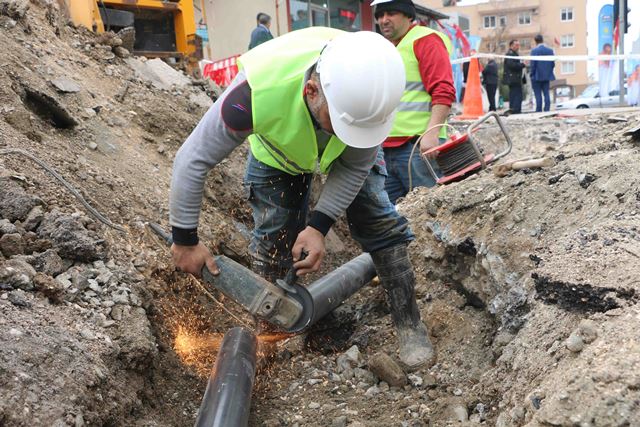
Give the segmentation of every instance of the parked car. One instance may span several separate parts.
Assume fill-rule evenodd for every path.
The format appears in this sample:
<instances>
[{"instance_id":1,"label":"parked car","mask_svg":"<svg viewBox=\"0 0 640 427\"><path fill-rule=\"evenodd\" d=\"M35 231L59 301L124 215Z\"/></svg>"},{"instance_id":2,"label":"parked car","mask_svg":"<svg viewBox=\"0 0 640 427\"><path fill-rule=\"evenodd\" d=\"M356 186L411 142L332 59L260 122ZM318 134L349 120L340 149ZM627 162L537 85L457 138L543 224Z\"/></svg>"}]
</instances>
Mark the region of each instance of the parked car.
<instances>
[{"instance_id":1,"label":"parked car","mask_svg":"<svg viewBox=\"0 0 640 427\"><path fill-rule=\"evenodd\" d=\"M619 106L619 90L611 91L606 97L601 97L599 93L599 85L595 84L589 86L576 98L566 101L556 103L555 110L570 109L598 108ZM627 98L626 93L624 98L626 104Z\"/></svg>"}]
</instances>

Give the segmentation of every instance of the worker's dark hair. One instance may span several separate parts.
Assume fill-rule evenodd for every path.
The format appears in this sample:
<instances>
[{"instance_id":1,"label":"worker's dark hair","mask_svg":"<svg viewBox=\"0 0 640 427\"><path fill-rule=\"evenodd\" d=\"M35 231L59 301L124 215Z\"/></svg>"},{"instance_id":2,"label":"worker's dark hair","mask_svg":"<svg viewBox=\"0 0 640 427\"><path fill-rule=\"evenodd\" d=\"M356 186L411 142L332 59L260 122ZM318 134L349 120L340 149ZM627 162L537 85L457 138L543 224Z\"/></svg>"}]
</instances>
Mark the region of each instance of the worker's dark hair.
<instances>
[{"instance_id":1,"label":"worker's dark hair","mask_svg":"<svg viewBox=\"0 0 640 427\"><path fill-rule=\"evenodd\" d=\"M257 21L261 24L265 25L269 23L271 21L271 17L267 14L262 12L257 15Z\"/></svg>"},{"instance_id":2,"label":"worker's dark hair","mask_svg":"<svg viewBox=\"0 0 640 427\"><path fill-rule=\"evenodd\" d=\"M514 39L509 42L509 47L511 47L517 42L519 41L516 39Z\"/></svg>"},{"instance_id":3,"label":"worker's dark hair","mask_svg":"<svg viewBox=\"0 0 640 427\"><path fill-rule=\"evenodd\" d=\"M543 42L543 36L540 34L539 34L534 37L534 41L538 44L544 43Z\"/></svg>"}]
</instances>

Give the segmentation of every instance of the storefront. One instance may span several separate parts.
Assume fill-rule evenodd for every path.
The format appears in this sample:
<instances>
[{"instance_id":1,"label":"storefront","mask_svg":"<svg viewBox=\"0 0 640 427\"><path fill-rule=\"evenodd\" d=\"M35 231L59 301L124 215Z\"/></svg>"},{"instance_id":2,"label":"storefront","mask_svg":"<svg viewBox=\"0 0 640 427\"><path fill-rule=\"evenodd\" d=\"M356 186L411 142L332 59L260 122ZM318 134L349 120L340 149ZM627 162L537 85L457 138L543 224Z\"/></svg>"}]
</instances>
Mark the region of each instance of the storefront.
<instances>
[{"instance_id":1,"label":"storefront","mask_svg":"<svg viewBox=\"0 0 640 427\"><path fill-rule=\"evenodd\" d=\"M362 2L359 0L287 0L287 4L289 20L289 28L291 31L313 26L326 26L341 29L346 31L373 30L373 20L371 8L368 2Z\"/></svg>"}]
</instances>

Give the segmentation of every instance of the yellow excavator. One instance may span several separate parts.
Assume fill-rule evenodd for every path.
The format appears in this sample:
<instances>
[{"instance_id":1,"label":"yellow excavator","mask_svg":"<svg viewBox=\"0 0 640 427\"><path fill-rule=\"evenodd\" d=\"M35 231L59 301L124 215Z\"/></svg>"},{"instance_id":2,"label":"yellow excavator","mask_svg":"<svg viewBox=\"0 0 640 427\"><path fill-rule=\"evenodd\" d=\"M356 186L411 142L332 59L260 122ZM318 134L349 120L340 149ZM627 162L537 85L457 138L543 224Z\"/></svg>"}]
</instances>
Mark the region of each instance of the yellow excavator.
<instances>
[{"instance_id":1,"label":"yellow excavator","mask_svg":"<svg viewBox=\"0 0 640 427\"><path fill-rule=\"evenodd\" d=\"M72 21L77 25L82 25L98 33L102 33L106 31L121 32L129 34L134 33L132 46L125 46L135 55L153 58L174 58L177 64L182 64L190 73L198 68L197 63L202 57L202 48L196 33L193 0L177 0L173 1L151 0L65 0Z\"/></svg>"}]
</instances>

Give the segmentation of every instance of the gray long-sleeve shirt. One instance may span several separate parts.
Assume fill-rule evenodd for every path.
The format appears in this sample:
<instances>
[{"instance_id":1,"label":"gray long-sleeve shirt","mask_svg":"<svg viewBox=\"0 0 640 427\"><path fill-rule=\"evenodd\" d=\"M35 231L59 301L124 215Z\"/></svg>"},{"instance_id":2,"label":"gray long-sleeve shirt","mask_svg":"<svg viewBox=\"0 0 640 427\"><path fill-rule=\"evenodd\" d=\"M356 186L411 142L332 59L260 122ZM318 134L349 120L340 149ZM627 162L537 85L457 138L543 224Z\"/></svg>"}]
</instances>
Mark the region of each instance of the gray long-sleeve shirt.
<instances>
[{"instance_id":1,"label":"gray long-sleeve shirt","mask_svg":"<svg viewBox=\"0 0 640 427\"><path fill-rule=\"evenodd\" d=\"M233 90L246 83L246 75L241 71L228 88L206 113L177 153L174 161L170 197L170 224L175 228L186 230L195 230L198 225L205 179L208 172L225 158L253 132L250 128L234 129L226 122L222 112L225 101ZM356 196L375 161L378 147L364 149L347 147L331 167L326 182L314 211L326 215L332 222L341 216ZM317 130L317 137L320 146L326 144L328 137L323 131Z\"/></svg>"}]
</instances>

